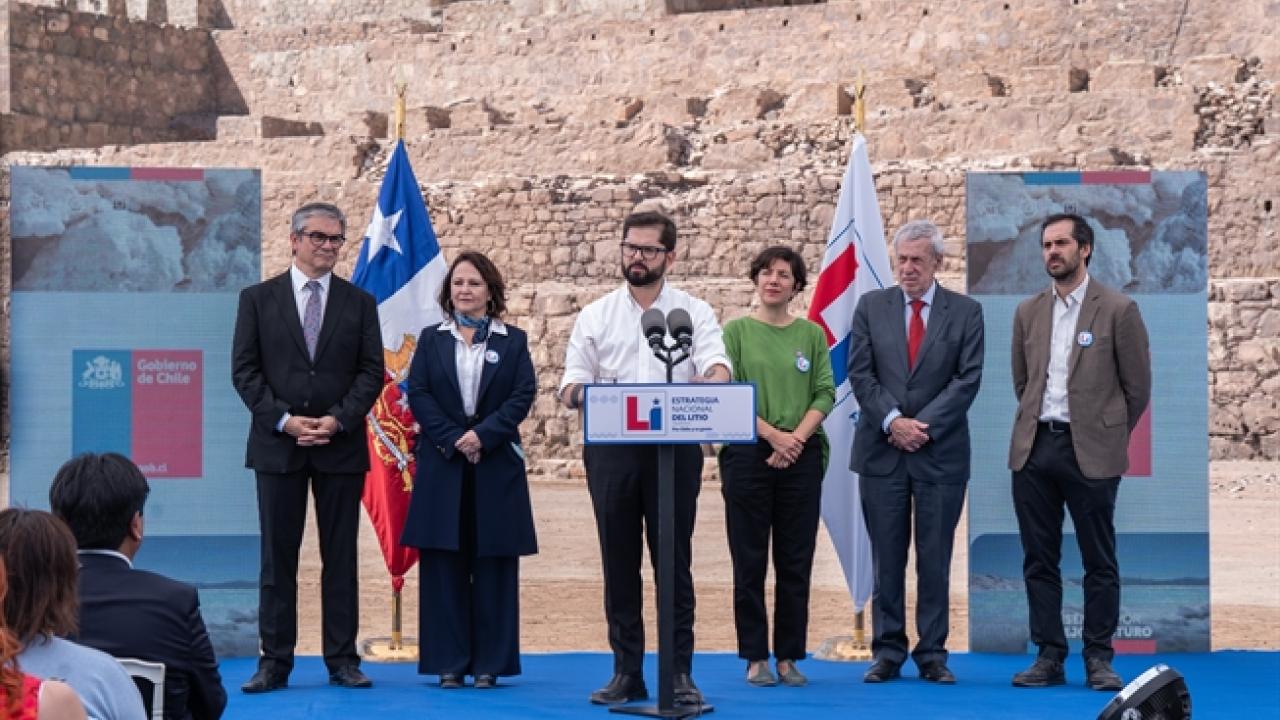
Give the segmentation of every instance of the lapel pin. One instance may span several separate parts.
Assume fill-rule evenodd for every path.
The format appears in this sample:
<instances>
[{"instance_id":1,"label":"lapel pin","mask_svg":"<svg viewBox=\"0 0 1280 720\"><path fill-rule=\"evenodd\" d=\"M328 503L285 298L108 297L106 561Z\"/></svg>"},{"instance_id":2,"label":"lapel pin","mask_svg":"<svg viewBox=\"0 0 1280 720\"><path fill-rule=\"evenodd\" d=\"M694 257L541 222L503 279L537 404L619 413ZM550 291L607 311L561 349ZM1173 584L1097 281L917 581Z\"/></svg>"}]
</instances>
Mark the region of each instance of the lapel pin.
<instances>
[{"instance_id":1,"label":"lapel pin","mask_svg":"<svg viewBox=\"0 0 1280 720\"><path fill-rule=\"evenodd\" d=\"M1082 331L1078 334L1077 341L1080 347L1085 348L1090 347L1094 341L1094 336L1092 332L1088 331Z\"/></svg>"},{"instance_id":2,"label":"lapel pin","mask_svg":"<svg viewBox=\"0 0 1280 720\"><path fill-rule=\"evenodd\" d=\"M485 361L489 364L497 364L500 358L499 354L494 350L486 350L484 357Z\"/></svg>"},{"instance_id":3,"label":"lapel pin","mask_svg":"<svg viewBox=\"0 0 1280 720\"><path fill-rule=\"evenodd\" d=\"M802 373L807 373L811 366L810 361L806 358L801 350L796 350L795 353L796 356L795 365L798 371Z\"/></svg>"}]
</instances>

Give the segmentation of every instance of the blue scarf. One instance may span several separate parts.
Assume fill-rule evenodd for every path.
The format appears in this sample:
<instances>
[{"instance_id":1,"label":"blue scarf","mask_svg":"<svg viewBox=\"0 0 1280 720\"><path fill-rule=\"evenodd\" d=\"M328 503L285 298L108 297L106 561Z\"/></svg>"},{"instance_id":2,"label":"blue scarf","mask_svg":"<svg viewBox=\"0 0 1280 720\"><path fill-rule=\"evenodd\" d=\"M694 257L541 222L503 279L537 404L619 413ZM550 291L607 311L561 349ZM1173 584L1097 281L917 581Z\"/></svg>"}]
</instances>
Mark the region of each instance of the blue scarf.
<instances>
[{"instance_id":1,"label":"blue scarf","mask_svg":"<svg viewBox=\"0 0 1280 720\"><path fill-rule=\"evenodd\" d=\"M475 330L472 340L473 344L484 343L488 337L490 324L490 317L486 315L479 319L472 318L456 310L453 315L455 321L459 326L470 328Z\"/></svg>"}]
</instances>

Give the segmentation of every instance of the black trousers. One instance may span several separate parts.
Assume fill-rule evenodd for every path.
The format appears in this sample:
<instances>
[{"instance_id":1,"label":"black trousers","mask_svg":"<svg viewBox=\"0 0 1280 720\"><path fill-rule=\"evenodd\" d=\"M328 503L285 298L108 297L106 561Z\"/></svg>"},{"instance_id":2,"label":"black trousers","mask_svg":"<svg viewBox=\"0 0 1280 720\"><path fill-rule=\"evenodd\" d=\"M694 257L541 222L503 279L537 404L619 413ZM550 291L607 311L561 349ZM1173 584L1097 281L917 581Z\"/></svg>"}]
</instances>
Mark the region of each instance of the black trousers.
<instances>
[{"instance_id":1,"label":"black trousers","mask_svg":"<svg viewBox=\"0 0 1280 720\"><path fill-rule=\"evenodd\" d=\"M720 461L726 527L734 574L734 614L739 656L751 662L769 658L769 625L765 599L765 587L771 536L775 581L773 649L778 660L805 659L811 575L820 511L823 474L821 438L811 437L796 463L785 469L773 469L764 462L774 451L766 440L753 445L729 445L721 452Z\"/></svg>"},{"instance_id":2,"label":"black trousers","mask_svg":"<svg viewBox=\"0 0 1280 720\"><path fill-rule=\"evenodd\" d=\"M418 673L427 674L454 673L464 675L490 674L500 676L518 675L521 671L519 651L519 604L518 557L477 557L476 552L476 488L474 467L469 464L464 468L459 527L459 550L421 549L420 554L420 626L423 635Z\"/></svg>"},{"instance_id":3,"label":"black trousers","mask_svg":"<svg viewBox=\"0 0 1280 720\"><path fill-rule=\"evenodd\" d=\"M1031 640L1039 647L1039 656L1061 661L1069 652L1061 615L1063 591L1060 568L1064 504L1071 513L1083 566L1084 620L1082 634L1084 657L1111 660L1114 654L1111 642L1119 621L1120 585L1113 517L1120 478L1092 479L1083 476L1075 456L1069 426L1057 432L1043 422L1038 428L1031 452L1023 469L1012 473L1012 493L1024 554L1023 569L1028 601Z\"/></svg>"},{"instance_id":4,"label":"black trousers","mask_svg":"<svg viewBox=\"0 0 1280 720\"><path fill-rule=\"evenodd\" d=\"M871 543L874 583L872 602L873 632L872 650L874 657L900 664L906 660L908 639L905 628L905 570L914 523L917 587L916 627L919 641L910 654L917 665L947 660L946 642L949 631L949 579L955 531L963 506L967 482L928 480L910 477L896 478L863 475L859 482L864 517Z\"/></svg>"},{"instance_id":5,"label":"black trousers","mask_svg":"<svg viewBox=\"0 0 1280 720\"><path fill-rule=\"evenodd\" d=\"M592 445L584 447L584 460L601 549L604 580L604 603L615 673L641 674L645 645L641 569L643 540L647 539L652 567L658 568L658 449L653 446L614 446ZM694 646L693 630L695 602L691 571L691 539L695 522L703 459L699 445L675 446L675 481L674 664L676 673L690 673Z\"/></svg>"},{"instance_id":6,"label":"black trousers","mask_svg":"<svg viewBox=\"0 0 1280 720\"><path fill-rule=\"evenodd\" d=\"M326 474L308 466L299 472L281 474L256 472L261 541L259 624L262 668L287 675L293 667L297 632L297 575L300 547L305 527L308 489L314 496L321 561L322 649L326 665L331 672L343 666L359 666L360 660L356 647L359 618L358 603L357 543L364 474Z\"/></svg>"}]
</instances>

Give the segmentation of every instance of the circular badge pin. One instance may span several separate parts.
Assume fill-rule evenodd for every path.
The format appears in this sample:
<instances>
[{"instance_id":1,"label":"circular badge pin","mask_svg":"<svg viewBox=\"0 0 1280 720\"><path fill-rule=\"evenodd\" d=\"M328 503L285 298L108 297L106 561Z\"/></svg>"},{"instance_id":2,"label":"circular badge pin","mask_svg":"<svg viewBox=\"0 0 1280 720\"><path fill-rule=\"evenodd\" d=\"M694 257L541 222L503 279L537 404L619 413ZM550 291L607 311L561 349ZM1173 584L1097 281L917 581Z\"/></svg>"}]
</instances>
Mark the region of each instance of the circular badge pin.
<instances>
[{"instance_id":1,"label":"circular badge pin","mask_svg":"<svg viewBox=\"0 0 1280 720\"><path fill-rule=\"evenodd\" d=\"M1088 331L1082 331L1078 334L1077 341L1080 347L1090 347L1094 341L1094 336L1092 332Z\"/></svg>"},{"instance_id":2,"label":"circular badge pin","mask_svg":"<svg viewBox=\"0 0 1280 720\"><path fill-rule=\"evenodd\" d=\"M497 364L500 358L499 354L493 350L486 350L484 357L485 361L490 364Z\"/></svg>"},{"instance_id":3,"label":"circular badge pin","mask_svg":"<svg viewBox=\"0 0 1280 720\"><path fill-rule=\"evenodd\" d=\"M796 356L795 365L798 371L802 373L807 373L811 366L810 362L803 354L801 350L795 351Z\"/></svg>"}]
</instances>

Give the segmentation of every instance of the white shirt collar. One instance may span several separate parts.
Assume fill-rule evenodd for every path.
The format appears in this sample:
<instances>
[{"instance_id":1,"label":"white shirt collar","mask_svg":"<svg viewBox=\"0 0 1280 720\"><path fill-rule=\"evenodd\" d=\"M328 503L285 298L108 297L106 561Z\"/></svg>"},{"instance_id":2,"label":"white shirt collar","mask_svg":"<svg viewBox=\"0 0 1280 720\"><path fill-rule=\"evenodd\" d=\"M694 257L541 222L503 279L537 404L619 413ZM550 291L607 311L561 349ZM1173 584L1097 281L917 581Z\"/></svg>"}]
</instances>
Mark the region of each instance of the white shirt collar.
<instances>
[{"instance_id":1,"label":"white shirt collar","mask_svg":"<svg viewBox=\"0 0 1280 720\"><path fill-rule=\"evenodd\" d=\"M117 558L124 561L131 568L133 567L132 562L126 555L117 551L105 549L80 549L76 552L80 555L98 555Z\"/></svg>"},{"instance_id":2,"label":"white shirt collar","mask_svg":"<svg viewBox=\"0 0 1280 720\"><path fill-rule=\"evenodd\" d=\"M305 275L296 265L291 263L290 270L292 285L295 294L302 292L307 282L313 279ZM327 293L332 276L332 272L328 272L318 278L313 278L322 286L322 292Z\"/></svg>"},{"instance_id":3,"label":"white shirt collar","mask_svg":"<svg viewBox=\"0 0 1280 720\"><path fill-rule=\"evenodd\" d=\"M935 279L920 299L924 301L926 306L930 307L934 304L934 299L938 285L937 281ZM903 288L904 303L909 307L912 299Z\"/></svg>"},{"instance_id":4,"label":"white shirt collar","mask_svg":"<svg viewBox=\"0 0 1280 720\"><path fill-rule=\"evenodd\" d=\"M1057 294L1056 286L1051 285L1051 292L1055 300L1062 300L1070 306L1069 300L1077 304L1081 304L1086 294L1090 278L1086 271L1083 281L1064 299Z\"/></svg>"},{"instance_id":5,"label":"white shirt collar","mask_svg":"<svg viewBox=\"0 0 1280 720\"><path fill-rule=\"evenodd\" d=\"M664 297L669 294L668 289L667 279L664 277L660 279L661 286L650 307L661 307ZM646 308L641 307L639 303L636 299L631 289L633 287L628 283L624 283L622 289L630 303L635 307L642 311Z\"/></svg>"}]
</instances>

